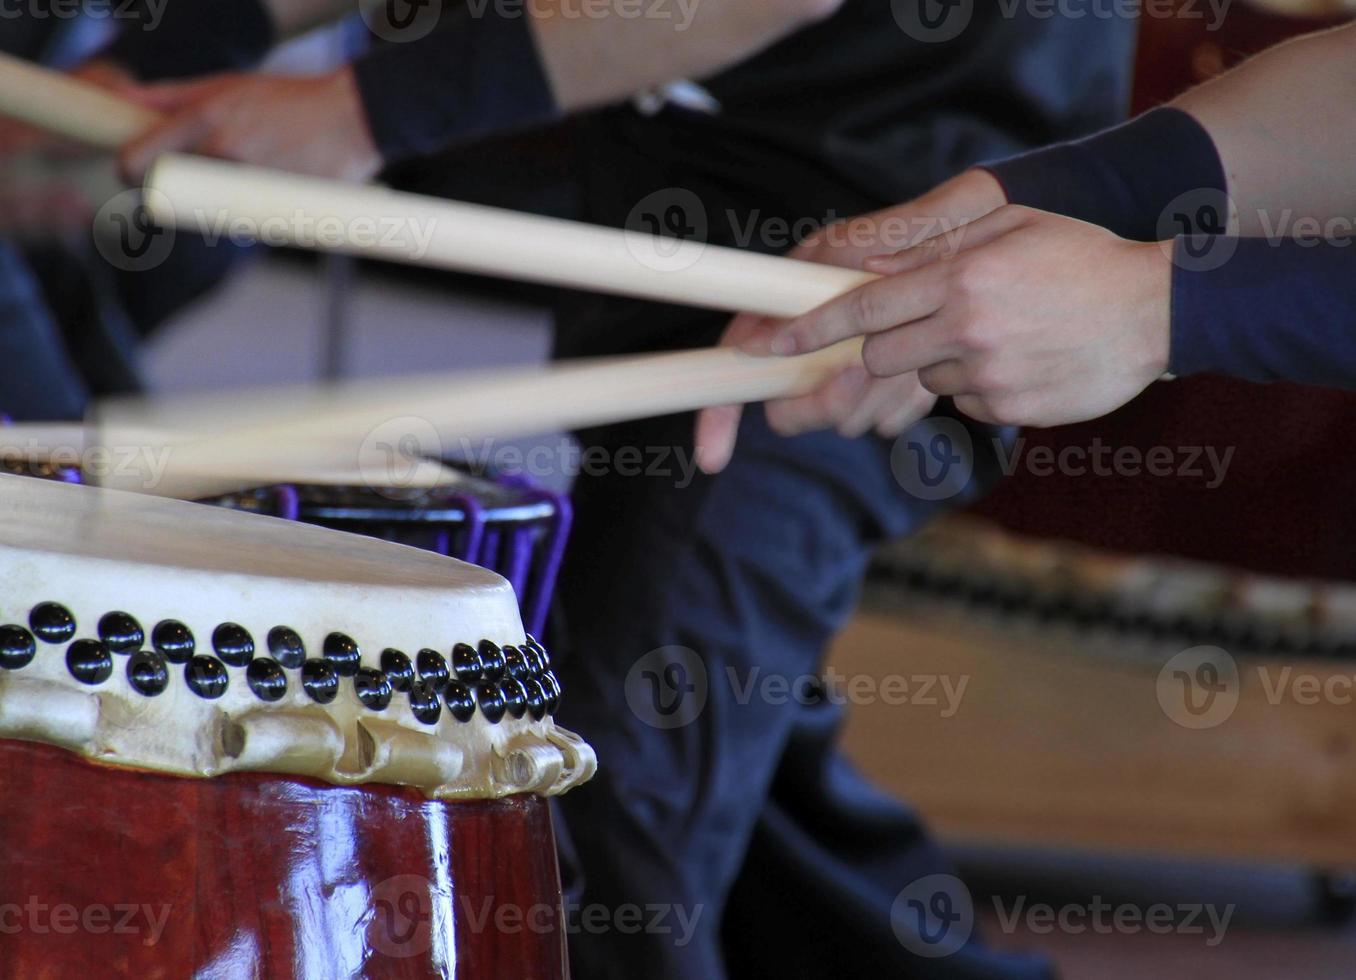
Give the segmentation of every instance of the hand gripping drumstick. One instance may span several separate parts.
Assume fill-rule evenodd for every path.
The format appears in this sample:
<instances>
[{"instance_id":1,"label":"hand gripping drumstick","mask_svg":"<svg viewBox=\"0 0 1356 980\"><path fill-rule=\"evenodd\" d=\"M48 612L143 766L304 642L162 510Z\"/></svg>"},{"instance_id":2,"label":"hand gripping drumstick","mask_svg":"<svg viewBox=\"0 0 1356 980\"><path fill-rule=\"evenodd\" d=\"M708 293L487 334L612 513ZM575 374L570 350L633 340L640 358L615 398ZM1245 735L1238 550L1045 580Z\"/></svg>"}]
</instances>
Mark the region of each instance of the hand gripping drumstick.
<instances>
[{"instance_id":1,"label":"hand gripping drumstick","mask_svg":"<svg viewBox=\"0 0 1356 980\"><path fill-rule=\"evenodd\" d=\"M111 94L97 86L4 54L0 54L0 113L75 141L106 149L115 149L154 126L162 117L157 113Z\"/></svg>"}]
</instances>

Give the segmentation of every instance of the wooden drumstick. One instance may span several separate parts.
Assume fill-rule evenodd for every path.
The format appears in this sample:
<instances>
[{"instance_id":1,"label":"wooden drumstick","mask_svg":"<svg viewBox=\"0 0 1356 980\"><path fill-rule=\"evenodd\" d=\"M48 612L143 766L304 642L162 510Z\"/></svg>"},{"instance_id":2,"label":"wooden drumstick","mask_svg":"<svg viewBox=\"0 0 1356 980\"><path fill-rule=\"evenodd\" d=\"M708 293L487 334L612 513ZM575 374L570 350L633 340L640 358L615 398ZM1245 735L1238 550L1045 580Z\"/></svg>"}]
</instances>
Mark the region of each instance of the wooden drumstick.
<instances>
[{"instance_id":1,"label":"wooden drumstick","mask_svg":"<svg viewBox=\"0 0 1356 980\"><path fill-rule=\"evenodd\" d=\"M732 347L619 358L486 374L339 384L317 392L298 408L295 390L249 393L247 400L257 410L277 399L278 421L253 425L175 445L159 485L148 487L142 475L128 471L107 485L184 498L208 497L257 485L259 473L302 466L312 455L363 474L365 482L380 484L389 462L381 457L413 434L426 454L474 452L480 439L505 439L663 415L721 405L789 397L814 390L860 358L860 338L811 354L785 358L752 356ZM139 427L158 418L174 419L182 430L195 409L193 403L172 402L131 416ZM109 421L116 423L120 413L112 408Z\"/></svg>"},{"instance_id":2,"label":"wooden drumstick","mask_svg":"<svg viewBox=\"0 0 1356 980\"><path fill-rule=\"evenodd\" d=\"M0 113L72 140L105 149L115 149L149 129L162 119L159 114L110 93L95 85L5 54L0 54Z\"/></svg>"},{"instance_id":3,"label":"wooden drumstick","mask_svg":"<svg viewBox=\"0 0 1356 980\"><path fill-rule=\"evenodd\" d=\"M875 277L863 272L621 230L399 192L375 186L356 186L207 158L168 155L155 162L146 179L146 204L156 222L213 234L247 233L267 243L339 251L373 258L631 296L700 307L784 317L798 316Z\"/></svg>"}]
</instances>

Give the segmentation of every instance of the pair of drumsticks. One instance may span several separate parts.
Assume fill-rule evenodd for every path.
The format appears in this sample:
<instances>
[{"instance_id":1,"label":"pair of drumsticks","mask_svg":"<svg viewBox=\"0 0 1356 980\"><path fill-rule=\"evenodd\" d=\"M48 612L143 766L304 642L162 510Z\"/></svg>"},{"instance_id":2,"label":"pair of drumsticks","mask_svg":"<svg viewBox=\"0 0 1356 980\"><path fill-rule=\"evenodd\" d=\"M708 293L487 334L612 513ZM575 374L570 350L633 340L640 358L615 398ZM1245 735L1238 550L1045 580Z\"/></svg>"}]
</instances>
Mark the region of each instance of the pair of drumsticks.
<instances>
[{"instance_id":1,"label":"pair of drumsticks","mask_svg":"<svg viewBox=\"0 0 1356 980\"><path fill-rule=\"evenodd\" d=\"M796 317L876 277L869 273L397 192L375 186L357 186L198 157L168 155L155 162L146 179L143 202L157 224L218 235L233 229L251 229L272 244L285 244L733 312ZM757 357L726 347L476 376L453 375L391 385L363 382L249 399L270 409L225 429L213 407L194 413L190 403L178 401L166 412L147 406L134 413L139 428L178 431L171 471L155 492L194 498L243 488L262 465L275 469L300 453L332 461L341 452L355 454L366 436L393 418L427 419L443 440L504 438L797 395L814 390L847 366L862 363L860 338L797 358ZM113 149L156 123L158 115L78 80L0 55L0 112L73 139Z\"/></svg>"}]
</instances>

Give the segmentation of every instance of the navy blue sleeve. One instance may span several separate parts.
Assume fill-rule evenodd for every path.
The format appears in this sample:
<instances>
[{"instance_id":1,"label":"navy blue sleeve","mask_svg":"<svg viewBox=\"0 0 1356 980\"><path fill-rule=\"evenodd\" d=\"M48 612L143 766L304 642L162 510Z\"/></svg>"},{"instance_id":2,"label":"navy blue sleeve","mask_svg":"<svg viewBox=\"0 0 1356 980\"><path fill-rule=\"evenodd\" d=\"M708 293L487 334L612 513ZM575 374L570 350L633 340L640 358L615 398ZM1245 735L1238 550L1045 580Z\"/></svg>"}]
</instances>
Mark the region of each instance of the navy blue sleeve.
<instances>
[{"instance_id":1,"label":"navy blue sleeve","mask_svg":"<svg viewBox=\"0 0 1356 980\"><path fill-rule=\"evenodd\" d=\"M1166 240L1187 232L1223 232L1226 177L1211 136L1193 117L1175 108L1157 108L1129 122L1080 140L1055 145L984 166L1002 185L1010 202L1073 217L1107 228L1124 238L1140 241Z\"/></svg>"},{"instance_id":2,"label":"navy blue sleeve","mask_svg":"<svg viewBox=\"0 0 1356 980\"><path fill-rule=\"evenodd\" d=\"M1356 389L1356 241L1345 239L1329 241L1253 238L1227 238L1216 236L1177 239L1172 288L1172 329L1170 370L1177 375L1211 371L1255 381L1287 381Z\"/></svg>"},{"instance_id":3,"label":"navy blue sleeve","mask_svg":"<svg viewBox=\"0 0 1356 980\"><path fill-rule=\"evenodd\" d=\"M375 141L387 163L436 152L450 145L546 123L558 117L558 109L525 12L498 13L492 4L476 17L466 8L421 39L382 45L354 63L355 76Z\"/></svg>"},{"instance_id":4,"label":"navy blue sleeve","mask_svg":"<svg viewBox=\"0 0 1356 980\"><path fill-rule=\"evenodd\" d=\"M118 35L103 53L145 81L166 80L251 67L264 57L275 42L275 25L261 0L164 0L159 6L146 0L136 0L136 16L124 17Z\"/></svg>"}]
</instances>

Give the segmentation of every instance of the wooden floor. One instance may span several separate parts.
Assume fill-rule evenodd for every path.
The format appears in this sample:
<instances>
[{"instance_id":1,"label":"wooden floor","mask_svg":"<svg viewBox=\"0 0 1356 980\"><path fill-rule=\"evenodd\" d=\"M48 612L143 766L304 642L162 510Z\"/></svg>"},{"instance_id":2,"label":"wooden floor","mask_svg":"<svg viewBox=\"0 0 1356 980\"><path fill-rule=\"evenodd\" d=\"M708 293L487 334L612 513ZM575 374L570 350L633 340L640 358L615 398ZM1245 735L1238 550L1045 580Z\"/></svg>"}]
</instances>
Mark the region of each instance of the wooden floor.
<instances>
[{"instance_id":1,"label":"wooden floor","mask_svg":"<svg viewBox=\"0 0 1356 980\"><path fill-rule=\"evenodd\" d=\"M845 740L849 752L869 775L919 808L945 840L1078 852L1233 862L1288 862L1300 867L1356 869L1356 705L1273 703L1251 664L1244 664L1238 707L1227 721L1211 730L1192 731L1171 721L1158 701L1157 680L1162 660L1141 651L1118 657L1070 633L1023 628L941 609L916 608L862 613L839 639L830 663L845 677L856 677L867 697L852 706ZM1197 935L1044 935L988 929L996 944L1052 952L1068 978L1303 978L1356 977L1356 931L1259 925L1232 927L1218 946L1208 949ZM870 696L891 675L903 677L913 696L890 704ZM1351 674L1356 665L1289 664L1294 671ZM1261 665L1277 672L1287 664Z\"/></svg>"}]
</instances>

